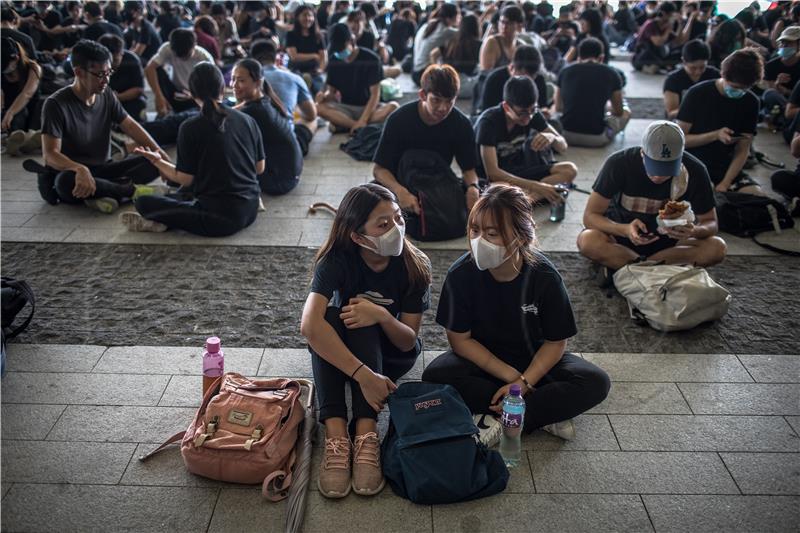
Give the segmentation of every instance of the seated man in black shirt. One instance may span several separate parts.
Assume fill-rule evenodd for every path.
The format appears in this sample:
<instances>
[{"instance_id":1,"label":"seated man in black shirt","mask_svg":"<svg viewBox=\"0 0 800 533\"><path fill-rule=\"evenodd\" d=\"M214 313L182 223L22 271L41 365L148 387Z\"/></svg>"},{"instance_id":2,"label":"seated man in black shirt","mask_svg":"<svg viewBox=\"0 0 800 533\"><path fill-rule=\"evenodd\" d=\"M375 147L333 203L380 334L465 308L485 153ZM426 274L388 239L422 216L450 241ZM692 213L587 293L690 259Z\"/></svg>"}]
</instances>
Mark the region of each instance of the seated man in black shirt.
<instances>
[{"instance_id":1,"label":"seated man in black shirt","mask_svg":"<svg viewBox=\"0 0 800 533\"><path fill-rule=\"evenodd\" d=\"M687 42L682 49L682 66L670 73L664 81L663 94L666 116L669 120L674 120L677 116L681 101L686 91L699 82L720 78L720 71L712 66L708 66L711 52L709 46L703 41L698 39Z\"/></svg>"},{"instance_id":2,"label":"seated man in black shirt","mask_svg":"<svg viewBox=\"0 0 800 533\"><path fill-rule=\"evenodd\" d=\"M338 23L329 30L329 59L325 89L317 95L318 114L330 122L332 132L350 131L352 133L370 123L381 123L400 106L396 102L380 103L380 82L383 76L380 58L370 50L356 46L354 37L346 24Z\"/></svg>"},{"instance_id":3,"label":"seated man in black shirt","mask_svg":"<svg viewBox=\"0 0 800 533\"><path fill-rule=\"evenodd\" d=\"M24 162L24 168L39 173L39 192L48 203L81 203L105 213L113 213L121 200L153 193L153 188L140 186L158 177L158 170L141 156L128 157L120 161L110 161L110 132L112 124L116 124L139 145L160 153L162 157L168 157L144 130L125 111L108 84L112 74L111 55L105 47L92 41L81 40L72 48L72 64L75 74L73 83L50 96L45 102L42 113L43 152L46 168L31 160Z\"/></svg>"},{"instance_id":4,"label":"seated man in black shirt","mask_svg":"<svg viewBox=\"0 0 800 533\"><path fill-rule=\"evenodd\" d=\"M547 97L547 86L542 71L542 56L538 49L531 45L521 45L516 48L510 64L499 67L490 72L483 84L480 94L479 101L476 106L476 111L480 112L500 104L503 99L504 84L513 76L526 76L533 80L538 92L538 107L544 111L550 104Z\"/></svg>"},{"instance_id":5,"label":"seated man in black shirt","mask_svg":"<svg viewBox=\"0 0 800 533\"><path fill-rule=\"evenodd\" d=\"M755 181L742 171L749 154L759 115L759 100L749 89L761 80L763 73L763 62L759 53L749 48L736 51L722 62L722 78L699 83L686 92L677 117L678 123L686 135L686 148L704 163L717 191L734 191L761 194L761 189Z\"/></svg>"},{"instance_id":6,"label":"seated man in black shirt","mask_svg":"<svg viewBox=\"0 0 800 533\"><path fill-rule=\"evenodd\" d=\"M559 203L564 201L554 185L573 182L577 174L577 168L573 163L565 162L556 163L553 159L553 149L563 153L567 147L566 142L536 109L537 93L536 87L528 77L513 77L505 83L503 102L483 112L476 124L476 137L483 173L492 182L506 182L521 188L533 199Z\"/></svg>"},{"instance_id":7,"label":"seated man in black shirt","mask_svg":"<svg viewBox=\"0 0 800 533\"><path fill-rule=\"evenodd\" d=\"M112 67L113 73L109 81L109 85L125 110L136 122L142 122L144 118L144 113L146 106L146 99L144 91L144 74L140 58L132 52L124 49L124 42L122 38L114 34L105 34L97 41L111 52L112 60Z\"/></svg>"},{"instance_id":8,"label":"seated man in black shirt","mask_svg":"<svg viewBox=\"0 0 800 533\"><path fill-rule=\"evenodd\" d=\"M83 37L85 39L95 41L105 34L110 33L123 37L123 31L119 26L105 19L103 15L103 10L98 2L91 1L84 4L84 17L88 26L84 32Z\"/></svg>"},{"instance_id":9,"label":"seated man in black shirt","mask_svg":"<svg viewBox=\"0 0 800 533\"><path fill-rule=\"evenodd\" d=\"M449 165L455 157L463 174L463 181L466 186L465 197L467 212L479 198L478 177L476 171L475 137L469 119L460 111L454 107L460 86L458 74L450 65L429 65L422 74L420 81L419 99L401 106L387 121L374 158L373 175L377 181L391 190L397 196L400 207L405 211L419 215L421 210L418 198L407 189L402 176L398 176L398 168L405 153L411 150L429 150L435 152Z\"/></svg>"},{"instance_id":10,"label":"seated man in black shirt","mask_svg":"<svg viewBox=\"0 0 800 533\"><path fill-rule=\"evenodd\" d=\"M764 68L763 84L766 89L762 97L765 112L769 114L775 128L780 127L783 123L782 116L784 112L793 87L800 81L800 26L790 26L783 31L778 39L777 57L767 62Z\"/></svg>"},{"instance_id":11,"label":"seated man in black shirt","mask_svg":"<svg viewBox=\"0 0 800 533\"><path fill-rule=\"evenodd\" d=\"M32 59L36 59L36 50L33 41L29 35L18 30L20 19L17 13L13 8L3 6L0 10L0 28L2 31L2 37L7 37L12 39L22 46L26 53L28 58Z\"/></svg>"},{"instance_id":12,"label":"seated man in black shirt","mask_svg":"<svg viewBox=\"0 0 800 533\"><path fill-rule=\"evenodd\" d=\"M625 149L614 154L607 159L595 183L584 213L583 221L585 228L578 237L577 245L581 254L607 268L606 282L610 270L616 270L627 264L643 259L677 264L713 265L723 261L726 251L725 241L716 236L718 229L713 191L705 168L699 160L684 150L684 134L678 126L669 121L655 121L647 129L643 137L642 146ZM669 200L689 202L696 219L681 226L659 228L658 220L659 212Z\"/></svg>"},{"instance_id":13,"label":"seated man in black shirt","mask_svg":"<svg viewBox=\"0 0 800 533\"><path fill-rule=\"evenodd\" d=\"M125 9L128 19L128 27L125 33L125 40L127 45L133 53L140 57L142 63L147 63L157 52L162 43L161 39L156 29L146 17L146 10L145 3L139 0L129 0L125 2Z\"/></svg>"},{"instance_id":14,"label":"seated man in black shirt","mask_svg":"<svg viewBox=\"0 0 800 533\"><path fill-rule=\"evenodd\" d=\"M603 63L602 42L592 37L583 40L578 47L578 62L568 65L559 73L555 98L556 111L562 112L561 120L564 130L564 137L571 146L601 147L610 143L618 133L624 130L631 116L630 110L623 101L622 91L623 81L615 69ZM607 103L610 103L610 112L606 113Z\"/></svg>"}]
</instances>

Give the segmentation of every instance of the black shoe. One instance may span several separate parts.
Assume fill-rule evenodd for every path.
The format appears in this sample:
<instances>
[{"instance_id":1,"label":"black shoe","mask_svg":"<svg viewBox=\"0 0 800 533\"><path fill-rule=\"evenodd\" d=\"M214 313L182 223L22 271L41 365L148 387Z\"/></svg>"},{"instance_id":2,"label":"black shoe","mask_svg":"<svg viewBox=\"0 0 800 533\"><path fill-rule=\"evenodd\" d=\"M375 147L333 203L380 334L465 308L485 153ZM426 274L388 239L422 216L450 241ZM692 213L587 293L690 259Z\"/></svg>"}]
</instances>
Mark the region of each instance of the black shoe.
<instances>
[{"instance_id":1,"label":"black shoe","mask_svg":"<svg viewBox=\"0 0 800 533\"><path fill-rule=\"evenodd\" d=\"M22 165L25 170L29 172L40 174L48 171L47 167L41 164L37 161L33 159L26 159Z\"/></svg>"}]
</instances>

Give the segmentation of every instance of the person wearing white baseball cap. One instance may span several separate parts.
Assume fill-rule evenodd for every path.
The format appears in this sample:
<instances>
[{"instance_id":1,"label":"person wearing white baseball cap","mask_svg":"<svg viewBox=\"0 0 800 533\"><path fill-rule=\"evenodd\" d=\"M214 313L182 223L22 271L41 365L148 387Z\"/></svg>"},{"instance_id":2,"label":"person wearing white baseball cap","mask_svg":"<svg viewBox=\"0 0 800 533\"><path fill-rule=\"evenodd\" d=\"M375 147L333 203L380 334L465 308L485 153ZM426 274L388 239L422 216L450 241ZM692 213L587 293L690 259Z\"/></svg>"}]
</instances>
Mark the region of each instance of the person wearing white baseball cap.
<instances>
[{"instance_id":1,"label":"person wearing white baseball cap","mask_svg":"<svg viewBox=\"0 0 800 533\"><path fill-rule=\"evenodd\" d=\"M779 126L789 97L793 88L800 80L800 26L791 26L783 30L777 41L778 47L776 51L777 56L766 63L762 85L765 91L762 97L763 106L766 112L770 113L776 106L780 112L777 115L779 123L772 126Z\"/></svg>"},{"instance_id":2,"label":"person wearing white baseball cap","mask_svg":"<svg viewBox=\"0 0 800 533\"><path fill-rule=\"evenodd\" d=\"M704 163L718 192L731 191L764 194L757 182L742 171L749 154L759 117L760 100L749 89L761 80L763 73L763 61L756 49L746 48L735 52L726 57L721 66L722 78L699 83L687 91L679 109L677 121L686 136L686 149Z\"/></svg>"},{"instance_id":3,"label":"person wearing white baseball cap","mask_svg":"<svg viewBox=\"0 0 800 533\"><path fill-rule=\"evenodd\" d=\"M605 278L608 283L612 272L627 264L647 259L674 264L691 264L707 266L722 262L726 253L726 243L717 235L718 227L712 185L704 165L694 156L684 151L684 134L676 124L668 121L655 121L645 130L641 147L633 147L616 152L607 159L596 180L584 213L583 221L585 228L578 237L577 244L581 254L605 267ZM658 213L669 200L688 202L697 219L680 226L658 230Z\"/></svg>"}]
</instances>

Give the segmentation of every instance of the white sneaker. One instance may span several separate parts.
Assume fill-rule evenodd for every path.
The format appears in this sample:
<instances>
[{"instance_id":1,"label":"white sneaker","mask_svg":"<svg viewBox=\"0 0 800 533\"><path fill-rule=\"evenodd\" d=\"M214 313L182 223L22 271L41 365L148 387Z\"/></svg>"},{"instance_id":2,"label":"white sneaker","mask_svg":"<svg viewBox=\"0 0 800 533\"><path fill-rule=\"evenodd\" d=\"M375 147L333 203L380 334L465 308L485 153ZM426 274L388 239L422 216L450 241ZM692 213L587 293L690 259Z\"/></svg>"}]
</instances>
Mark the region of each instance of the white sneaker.
<instances>
[{"instance_id":1,"label":"white sneaker","mask_svg":"<svg viewBox=\"0 0 800 533\"><path fill-rule=\"evenodd\" d=\"M502 425L493 415L483 414L473 415L474 422L480 431L479 436L479 440L489 448L494 446L499 443L502 432Z\"/></svg>"},{"instance_id":2,"label":"white sneaker","mask_svg":"<svg viewBox=\"0 0 800 533\"><path fill-rule=\"evenodd\" d=\"M167 226L161 223L154 221L145 218L137 212L133 211L129 211L121 214L119 218L122 224L131 232L164 232L168 230Z\"/></svg>"},{"instance_id":3,"label":"white sneaker","mask_svg":"<svg viewBox=\"0 0 800 533\"><path fill-rule=\"evenodd\" d=\"M544 426L541 429L564 440L569 441L574 440L576 432L572 419Z\"/></svg>"}]
</instances>

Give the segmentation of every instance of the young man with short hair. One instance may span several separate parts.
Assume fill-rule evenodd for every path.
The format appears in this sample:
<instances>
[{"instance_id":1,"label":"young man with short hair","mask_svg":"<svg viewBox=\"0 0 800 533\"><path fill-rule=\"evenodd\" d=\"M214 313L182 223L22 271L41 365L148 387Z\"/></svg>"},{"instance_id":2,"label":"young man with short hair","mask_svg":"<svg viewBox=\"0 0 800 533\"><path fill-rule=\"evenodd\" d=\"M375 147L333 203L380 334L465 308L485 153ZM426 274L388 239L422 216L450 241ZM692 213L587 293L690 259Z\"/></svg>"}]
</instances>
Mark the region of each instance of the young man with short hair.
<instances>
[{"instance_id":1,"label":"young man with short hair","mask_svg":"<svg viewBox=\"0 0 800 533\"><path fill-rule=\"evenodd\" d=\"M125 50L123 39L115 34L105 34L97 41L111 52L113 73L109 81L109 85L125 110L134 120L141 123L144 119L144 113L146 106L146 97L144 91L144 77L142 65L138 56L129 50Z\"/></svg>"},{"instance_id":2,"label":"young man with short hair","mask_svg":"<svg viewBox=\"0 0 800 533\"><path fill-rule=\"evenodd\" d=\"M538 49L531 45L521 45L516 48L511 61L508 65L499 67L491 71L484 82L480 94L479 101L475 107L477 111L481 112L497 105L503 100L503 94L505 83L513 76L527 76L535 83L538 94L538 106L543 109L548 107L547 86L542 72L542 56Z\"/></svg>"},{"instance_id":3,"label":"young man with short hair","mask_svg":"<svg viewBox=\"0 0 800 533\"><path fill-rule=\"evenodd\" d=\"M168 157L153 140L125 111L108 84L112 74L111 55L105 47L92 41L81 40L72 48L72 63L75 74L73 83L47 98L42 111L43 154L46 168L31 160L24 162L24 168L39 173L39 192L48 203L81 203L105 213L113 213L121 200L153 192L151 187L139 187L158 177L159 171L142 156L132 156L119 161L110 161L110 135L112 124L116 124L139 145L161 153L162 157Z\"/></svg>"},{"instance_id":4,"label":"young man with short hair","mask_svg":"<svg viewBox=\"0 0 800 533\"><path fill-rule=\"evenodd\" d=\"M610 143L618 133L624 130L631 116L630 110L624 102L622 92L623 82L617 70L603 63L603 43L592 37L587 37L578 45L578 62L569 65L562 69L558 77L555 101L556 110L562 113L561 120L564 130L564 137L571 146L601 147ZM609 113L605 112L609 103L611 108Z\"/></svg>"},{"instance_id":5,"label":"young man with short hair","mask_svg":"<svg viewBox=\"0 0 800 533\"><path fill-rule=\"evenodd\" d=\"M92 1L85 3L83 10L85 20L88 25L82 37L87 40L97 41L103 34L111 33L123 37L123 31L118 25L109 21L104 18L103 9L98 2Z\"/></svg>"},{"instance_id":6,"label":"young man with short hair","mask_svg":"<svg viewBox=\"0 0 800 533\"><path fill-rule=\"evenodd\" d=\"M379 57L372 51L355 45L355 39L349 27L343 23L338 23L327 30L330 43L325 89L318 94L316 99L319 115L330 122L332 132L341 132L348 131L352 134L358 129L372 123L381 123L400 106L396 102L380 103L380 83L383 77L382 65Z\"/></svg>"},{"instance_id":7,"label":"young man with short hair","mask_svg":"<svg viewBox=\"0 0 800 533\"><path fill-rule=\"evenodd\" d=\"M144 2L140 0L129 0L125 2L125 10L129 21L127 30L124 37L127 47L135 54L140 57L142 62L146 63L157 53L162 42L159 34L151 22L146 19L146 7Z\"/></svg>"},{"instance_id":8,"label":"young man with short hair","mask_svg":"<svg viewBox=\"0 0 800 533\"><path fill-rule=\"evenodd\" d=\"M682 65L668 75L664 82L663 89L666 117L671 120L676 119L681 101L686 92L697 83L720 78L720 71L712 66L707 65L711 54L709 46L703 41L698 39L687 42L682 49Z\"/></svg>"},{"instance_id":9,"label":"young man with short hair","mask_svg":"<svg viewBox=\"0 0 800 533\"><path fill-rule=\"evenodd\" d=\"M726 251L725 241L716 236L718 229L713 190L704 166L698 159L684 150L685 142L682 130L671 121L654 121L646 130L642 140L642 146L625 149L615 153L607 159L596 180L585 210L583 220L585 228L578 237L577 244L581 254L607 268L607 274L630 263L645 259L673 264L694 264L700 266L710 266L723 261ZM659 231L657 216L668 200L689 202L696 221Z\"/></svg>"},{"instance_id":10,"label":"young man with short hair","mask_svg":"<svg viewBox=\"0 0 800 533\"><path fill-rule=\"evenodd\" d=\"M734 191L762 194L760 186L742 170L749 154L759 115L759 100L749 89L761 80L763 73L763 62L759 53L749 48L736 51L723 61L720 79L701 82L688 90L682 102L677 117L678 123L686 135L686 149L704 163L717 191Z\"/></svg>"},{"instance_id":11,"label":"young man with short hair","mask_svg":"<svg viewBox=\"0 0 800 533\"><path fill-rule=\"evenodd\" d=\"M412 150L427 150L435 152L449 166L454 156L462 172L465 189L465 201L468 212L479 198L478 177L476 171L475 137L469 119L460 111L454 108L460 85L458 74L450 65L429 65L422 74L420 81L419 99L405 104L389 116L380 140L374 159L373 175L377 181L394 192L402 210L419 215L421 210L418 198L407 189L403 177L397 174L403 155Z\"/></svg>"},{"instance_id":12,"label":"young man with short hair","mask_svg":"<svg viewBox=\"0 0 800 533\"><path fill-rule=\"evenodd\" d=\"M563 153L567 147L566 141L545 119L536 106L538 96L536 87L529 77L511 77L505 84L503 101L496 106L488 109L482 113L476 124L476 137L483 173L490 182L504 182L521 187L534 201L545 200L555 204L563 201L555 184L571 183L577 175L577 167L571 162L554 162L553 150Z\"/></svg>"}]
</instances>

